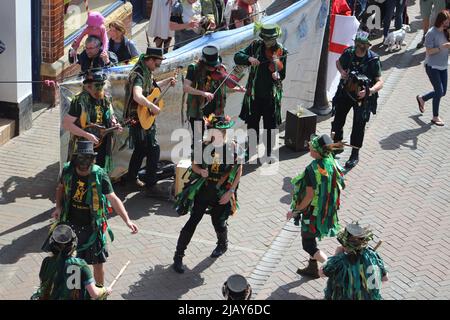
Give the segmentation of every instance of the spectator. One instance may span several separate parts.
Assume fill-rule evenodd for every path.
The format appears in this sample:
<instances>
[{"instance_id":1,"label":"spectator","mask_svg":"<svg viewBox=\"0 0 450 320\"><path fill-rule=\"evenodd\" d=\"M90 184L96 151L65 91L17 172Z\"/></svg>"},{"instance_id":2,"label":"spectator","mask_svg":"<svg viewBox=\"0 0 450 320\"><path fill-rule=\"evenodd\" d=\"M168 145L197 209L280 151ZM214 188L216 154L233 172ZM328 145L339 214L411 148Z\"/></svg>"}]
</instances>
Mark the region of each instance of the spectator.
<instances>
[{"instance_id":1,"label":"spectator","mask_svg":"<svg viewBox=\"0 0 450 320\"><path fill-rule=\"evenodd\" d=\"M383 32L384 40L388 35L391 22L395 9L395 30L401 29L403 24L403 16L405 4L405 0L386 0L384 4L385 6L385 11L383 19Z\"/></svg>"},{"instance_id":2,"label":"spectator","mask_svg":"<svg viewBox=\"0 0 450 320\"><path fill-rule=\"evenodd\" d=\"M174 32L169 27L170 21L171 9L173 5L173 0L161 0L159 1L153 1L152 11L148 26L148 35L154 38L154 42L157 48L162 48L164 45L164 53L167 53L170 45L171 40L174 36Z\"/></svg>"},{"instance_id":3,"label":"spectator","mask_svg":"<svg viewBox=\"0 0 450 320\"><path fill-rule=\"evenodd\" d=\"M423 20L423 37L417 46L418 49L424 47L425 35L427 34L430 24L434 24L434 18L435 14L440 12L446 8L446 0L420 0L420 13ZM433 16L431 15L433 11Z\"/></svg>"},{"instance_id":4,"label":"spectator","mask_svg":"<svg viewBox=\"0 0 450 320\"><path fill-rule=\"evenodd\" d=\"M366 11L368 2L368 0L347 0L347 2L349 6L352 11L353 15L359 20L360 20L362 14Z\"/></svg>"},{"instance_id":5,"label":"spectator","mask_svg":"<svg viewBox=\"0 0 450 320\"><path fill-rule=\"evenodd\" d=\"M85 49L82 53L78 55L78 62L81 66L81 71L84 72L88 71L90 69L98 68L102 68L106 66L110 66L117 63L118 59L116 55L108 50L108 53L102 52L101 41L97 37L93 36L89 36L85 42Z\"/></svg>"},{"instance_id":6,"label":"spectator","mask_svg":"<svg viewBox=\"0 0 450 320\"><path fill-rule=\"evenodd\" d=\"M177 0L173 5L170 20L170 30L175 31L175 41L174 50L179 48L193 41L199 37L198 30L200 23L202 15L202 6L200 1L196 0L191 0L181 1Z\"/></svg>"},{"instance_id":7,"label":"spectator","mask_svg":"<svg viewBox=\"0 0 450 320\"><path fill-rule=\"evenodd\" d=\"M236 19L238 20L243 20L244 25L250 24L255 21L256 14L260 11L259 6L257 0L229 0L226 4L225 13L225 17L226 23L229 29L234 29L233 23L231 19L234 15L239 17L245 14L244 18Z\"/></svg>"},{"instance_id":8,"label":"spectator","mask_svg":"<svg viewBox=\"0 0 450 320\"><path fill-rule=\"evenodd\" d=\"M249 24L248 20L248 16L246 12L246 11L241 8L237 9L233 10L232 9L228 27L231 31L231 29L236 29L244 26L247 24Z\"/></svg>"},{"instance_id":9,"label":"spectator","mask_svg":"<svg viewBox=\"0 0 450 320\"><path fill-rule=\"evenodd\" d=\"M434 26L426 33L424 44L426 48L425 69L434 90L422 96L418 95L416 98L418 102L420 112L424 113L424 106L426 101L433 99L433 114L432 123L439 126L443 126L445 124L439 116L439 106L441 97L445 96L447 88L447 83L448 75L447 71L448 65L448 59L450 44L447 30L450 25L450 13L446 10L442 10L437 16Z\"/></svg>"},{"instance_id":10,"label":"spectator","mask_svg":"<svg viewBox=\"0 0 450 320\"><path fill-rule=\"evenodd\" d=\"M109 26L109 35L110 33L109 45L110 51L114 53L117 57L119 62L126 61L130 60L131 58L139 56L140 54L134 42L126 37L125 36L126 30L124 24L120 21L117 20L110 23Z\"/></svg>"}]
</instances>

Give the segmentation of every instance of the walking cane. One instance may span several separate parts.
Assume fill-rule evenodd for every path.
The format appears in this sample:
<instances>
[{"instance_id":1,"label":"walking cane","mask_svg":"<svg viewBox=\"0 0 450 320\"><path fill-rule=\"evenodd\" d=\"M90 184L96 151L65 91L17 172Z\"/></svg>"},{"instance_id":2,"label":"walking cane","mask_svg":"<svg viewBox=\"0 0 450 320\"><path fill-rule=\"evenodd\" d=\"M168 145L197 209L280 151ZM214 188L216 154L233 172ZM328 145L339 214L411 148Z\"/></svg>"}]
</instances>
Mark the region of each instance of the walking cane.
<instances>
[{"instance_id":1,"label":"walking cane","mask_svg":"<svg viewBox=\"0 0 450 320\"><path fill-rule=\"evenodd\" d=\"M122 268L119 273L115 278L109 287L109 288L111 291L113 287L121 276L130 263L130 260L128 260L128 261Z\"/></svg>"},{"instance_id":2,"label":"walking cane","mask_svg":"<svg viewBox=\"0 0 450 320\"><path fill-rule=\"evenodd\" d=\"M375 251L378 249L383 242L383 240L380 240L377 244L373 249Z\"/></svg>"}]
</instances>

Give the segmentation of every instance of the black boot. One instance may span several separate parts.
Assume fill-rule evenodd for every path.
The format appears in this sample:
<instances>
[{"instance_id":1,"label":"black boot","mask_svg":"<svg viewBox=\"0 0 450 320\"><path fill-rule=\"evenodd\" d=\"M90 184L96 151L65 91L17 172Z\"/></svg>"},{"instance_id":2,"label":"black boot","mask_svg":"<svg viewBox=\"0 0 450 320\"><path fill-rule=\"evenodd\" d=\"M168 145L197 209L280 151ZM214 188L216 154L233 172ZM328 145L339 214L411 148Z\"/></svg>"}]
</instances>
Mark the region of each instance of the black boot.
<instances>
[{"instance_id":1,"label":"black boot","mask_svg":"<svg viewBox=\"0 0 450 320\"><path fill-rule=\"evenodd\" d=\"M211 255L211 258L216 258L222 255L227 251L228 247L228 241L227 234L227 230L223 231L225 232L217 233L217 237L218 241L217 242L217 246L214 250Z\"/></svg>"},{"instance_id":2,"label":"black boot","mask_svg":"<svg viewBox=\"0 0 450 320\"><path fill-rule=\"evenodd\" d=\"M180 254L176 252L173 258L174 262L172 266L173 268L176 272L181 274L185 272L185 270L182 261L184 254Z\"/></svg>"},{"instance_id":3,"label":"black boot","mask_svg":"<svg viewBox=\"0 0 450 320\"><path fill-rule=\"evenodd\" d=\"M299 268L297 271L297 274L302 275L300 276L310 277L315 279L320 278L318 264L317 265L317 260L310 259L306 268L302 269Z\"/></svg>"},{"instance_id":4,"label":"black boot","mask_svg":"<svg viewBox=\"0 0 450 320\"><path fill-rule=\"evenodd\" d=\"M359 149L357 149L353 148L352 151L351 155L349 159L345 164L345 168L347 169L351 169L357 165L359 161Z\"/></svg>"}]
</instances>

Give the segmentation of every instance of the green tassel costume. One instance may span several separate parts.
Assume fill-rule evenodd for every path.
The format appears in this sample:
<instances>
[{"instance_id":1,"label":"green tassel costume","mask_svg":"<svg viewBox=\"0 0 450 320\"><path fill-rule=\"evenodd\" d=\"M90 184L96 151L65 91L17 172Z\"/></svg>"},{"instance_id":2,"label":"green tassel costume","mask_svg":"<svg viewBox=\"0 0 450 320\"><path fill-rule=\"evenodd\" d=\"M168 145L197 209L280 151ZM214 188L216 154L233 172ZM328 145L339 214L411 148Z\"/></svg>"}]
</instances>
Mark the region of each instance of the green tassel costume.
<instances>
[{"instance_id":1,"label":"green tassel costume","mask_svg":"<svg viewBox=\"0 0 450 320\"><path fill-rule=\"evenodd\" d=\"M94 164L88 179L88 186L86 200L86 204L89 205L91 212L91 222L94 232L85 244L78 244L77 251L79 253L93 246L97 241L101 244L99 247L99 251L94 254L98 255L106 247L107 239L107 233L112 241L114 240L114 235L108 224L106 214L112 212L111 206L105 195L102 192L102 183L101 179L102 175L102 168ZM63 203L63 209L61 214L59 223L66 223L68 219L69 209L71 201L72 187L72 179L74 175L74 167L69 164L71 163L66 163L63 170L63 176L62 176L64 188Z\"/></svg>"},{"instance_id":2,"label":"green tassel costume","mask_svg":"<svg viewBox=\"0 0 450 320\"><path fill-rule=\"evenodd\" d=\"M80 108L81 112L79 120L79 125L83 128L92 123L96 122L90 120L95 119L96 115L95 109L92 105L92 99L89 93L85 89L82 92L74 96L71 102L71 108ZM112 125L112 118L114 114L110 98L106 97L97 101L104 112L104 120L106 123L105 127L109 129ZM112 135L105 136L106 150L104 169L108 174L113 170L112 151ZM75 152L76 144L78 137L72 135L69 144L68 161L70 161L73 153Z\"/></svg>"},{"instance_id":3,"label":"green tassel costume","mask_svg":"<svg viewBox=\"0 0 450 320\"><path fill-rule=\"evenodd\" d=\"M309 234L320 240L326 236L335 236L339 230L339 226L337 212L340 205L340 193L345 187L343 169L331 154L327 154L317 145L317 139L313 139L312 146L317 151L322 154L323 158L313 160L307 167L304 172L292 179L291 183L293 184L294 190L291 206L291 210L296 213L296 207L301 201L305 197L307 184L306 181L306 174L313 175L310 179L315 181L314 195L310 204L301 214L301 229L303 234Z\"/></svg>"},{"instance_id":4,"label":"green tassel costume","mask_svg":"<svg viewBox=\"0 0 450 320\"><path fill-rule=\"evenodd\" d=\"M69 289L67 285L71 273L68 273L68 267L89 268L84 260L72 257L68 257L60 253L59 255L45 258L43 262L39 276L41 281L40 285L36 292L32 295L31 300L89 300L90 296L83 283L80 289Z\"/></svg>"},{"instance_id":5,"label":"green tassel costume","mask_svg":"<svg viewBox=\"0 0 450 320\"><path fill-rule=\"evenodd\" d=\"M265 48L263 40L254 40L249 46L241 50L235 54L234 59L236 65L241 65L250 66L248 60L250 56L256 58L262 63L257 66L251 66L246 88L246 92L244 97L240 114L239 117L247 123L251 114L251 107L255 98L257 83L262 81L257 77L263 72L271 73L268 69L269 61L264 49ZM279 125L282 123L281 112L281 102L283 94L282 82L285 78L286 72L287 56L288 52L279 42L277 45L282 54L279 58L283 65L283 69L279 71L280 77L280 81L273 81L270 75L270 83L264 83L264 90L260 85L260 91L265 91L270 92L275 108L275 114L276 124ZM262 25L255 22L254 32L256 33L261 29ZM281 30L278 26L277 34L281 37ZM260 92L259 95L264 94L264 92Z\"/></svg>"}]
</instances>

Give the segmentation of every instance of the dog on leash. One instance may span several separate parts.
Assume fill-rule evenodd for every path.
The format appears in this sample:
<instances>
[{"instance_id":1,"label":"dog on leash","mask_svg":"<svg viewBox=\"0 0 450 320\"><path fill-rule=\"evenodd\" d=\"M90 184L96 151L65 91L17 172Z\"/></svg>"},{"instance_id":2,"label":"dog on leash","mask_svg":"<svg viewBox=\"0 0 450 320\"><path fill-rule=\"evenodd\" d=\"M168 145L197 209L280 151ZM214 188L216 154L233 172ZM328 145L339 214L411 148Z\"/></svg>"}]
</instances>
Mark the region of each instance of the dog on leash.
<instances>
[{"instance_id":1,"label":"dog on leash","mask_svg":"<svg viewBox=\"0 0 450 320\"><path fill-rule=\"evenodd\" d=\"M410 26L404 24L401 29L390 32L385 39L384 43L383 44L387 47L386 50L391 52L395 49L401 49L401 45L404 43L405 35L406 37L406 32L410 32Z\"/></svg>"}]
</instances>

